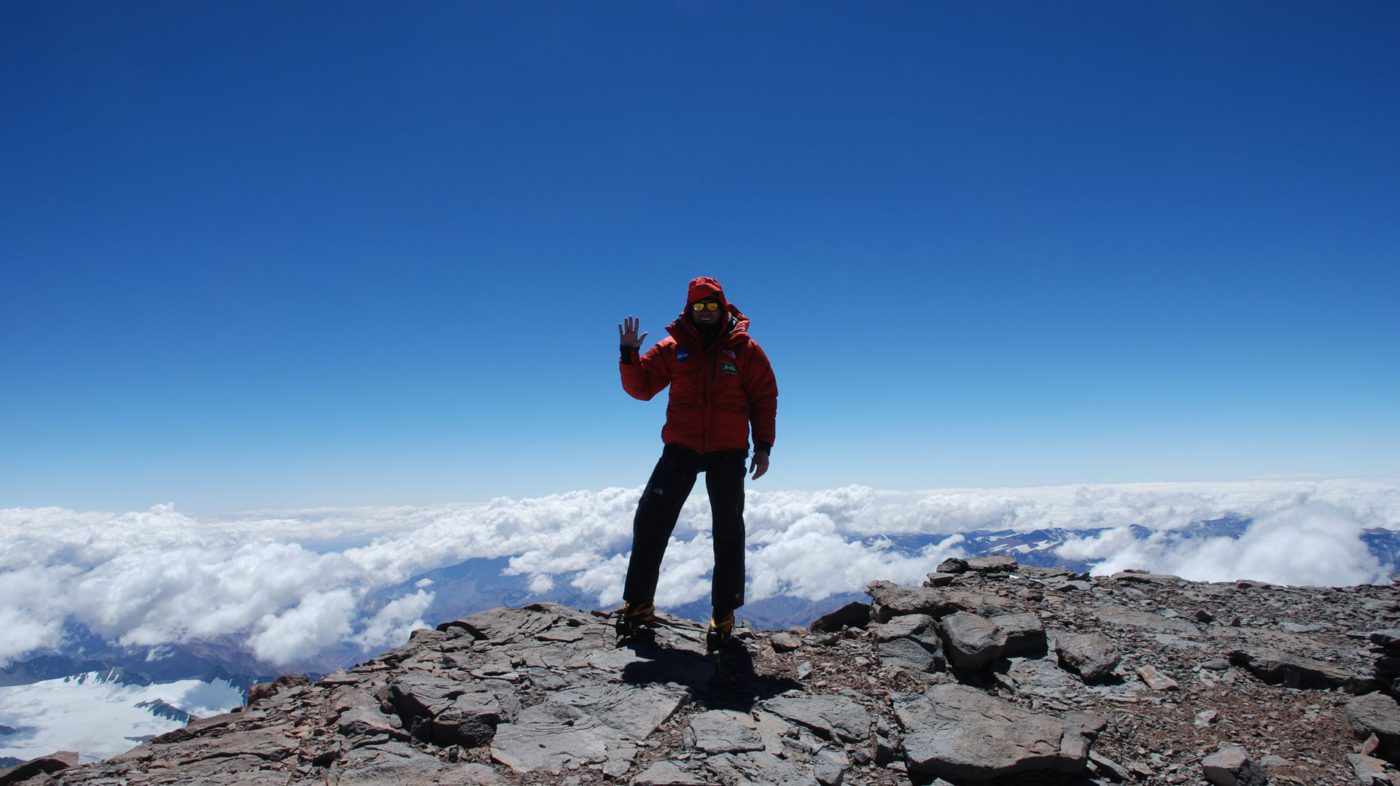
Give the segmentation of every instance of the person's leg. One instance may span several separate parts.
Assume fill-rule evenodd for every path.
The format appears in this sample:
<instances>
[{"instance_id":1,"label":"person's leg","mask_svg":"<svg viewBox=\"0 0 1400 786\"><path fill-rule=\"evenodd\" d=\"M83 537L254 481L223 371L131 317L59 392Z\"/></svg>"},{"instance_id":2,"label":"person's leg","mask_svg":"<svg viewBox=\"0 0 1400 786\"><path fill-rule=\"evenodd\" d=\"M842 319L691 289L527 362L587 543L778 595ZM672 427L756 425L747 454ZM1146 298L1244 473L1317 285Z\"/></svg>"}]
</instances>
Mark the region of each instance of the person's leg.
<instances>
[{"instance_id":1,"label":"person's leg","mask_svg":"<svg viewBox=\"0 0 1400 786\"><path fill-rule=\"evenodd\" d=\"M744 482L746 474L746 451L733 451L706 456L706 485L712 509L712 528L714 560L712 587L712 605L718 615L730 612L744 605L745 567Z\"/></svg>"},{"instance_id":2,"label":"person's leg","mask_svg":"<svg viewBox=\"0 0 1400 786\"><path fill-rule=\"evenodd\" d=\"M664 450L642 494L634 520L632 549L624 592L624 600L633 605L653 602L661 564L670 537L684 503L694 485L699 468L696 453L669 444Z\"/></svg>"}]
</instances>

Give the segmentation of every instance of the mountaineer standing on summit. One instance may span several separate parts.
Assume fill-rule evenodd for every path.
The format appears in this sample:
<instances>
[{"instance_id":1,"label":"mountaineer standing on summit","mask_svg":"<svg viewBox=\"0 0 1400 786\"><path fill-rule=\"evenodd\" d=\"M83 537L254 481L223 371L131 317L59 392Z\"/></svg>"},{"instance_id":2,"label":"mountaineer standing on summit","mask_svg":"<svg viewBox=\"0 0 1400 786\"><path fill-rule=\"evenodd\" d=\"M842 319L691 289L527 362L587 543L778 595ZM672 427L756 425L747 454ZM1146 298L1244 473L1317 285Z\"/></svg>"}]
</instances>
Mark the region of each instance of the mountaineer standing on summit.
<instances>
[{"instance_id":1,"label":"mountaineer standing on summit","mask_svg":"<svg viewBox=\"0 0 1400 786\"><path fill-rule=\"evenodd\" d=\"M655 623L654 595L664 553L682 507L700 472L704 472L712 513L714 560L712 587L713 612L706 636L707 649L716 650L733 634L734 610L743 605L745 573L744 479L749 470L755 480L766 473L774 440L778 389L773 372L764 352L748 333L749 319L727 300L718 280L700 276L689 283L684 312L666 328L669 334L643 354L638 353L647 333L638 334L639 318L629 315L619 327L622 387L634 398L648 400L670 385L665 427L662 432L664 450L641 496L633 527L633 544L624 593L625 606L618 612L617 631L624 637ZM753 461L746 471L751 423L754 441Z\"/></svg>"}]
</instances>

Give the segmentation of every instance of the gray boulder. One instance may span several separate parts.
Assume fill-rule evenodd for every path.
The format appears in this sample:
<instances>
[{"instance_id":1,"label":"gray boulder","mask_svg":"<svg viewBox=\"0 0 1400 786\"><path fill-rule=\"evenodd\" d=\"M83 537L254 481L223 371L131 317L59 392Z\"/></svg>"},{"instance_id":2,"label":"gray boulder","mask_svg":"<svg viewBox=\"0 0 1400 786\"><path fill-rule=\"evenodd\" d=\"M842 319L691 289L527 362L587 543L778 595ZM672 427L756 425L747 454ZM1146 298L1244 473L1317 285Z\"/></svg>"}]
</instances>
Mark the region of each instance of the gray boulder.
<instances>
[{"instance_id":1,"label":"gray boulder","mask_svg":"<svg viewBox=\"0 0 1400 786\"><path fill-rule=\"evenodd\" d=\"M967 673L976 672L1001 657L1038 656L1046 651L1046 635L1038 617L1033 614L1012 614L989 618L966 612L956 612L943 618L939 624L946 647L946 656L955 669Z\"/></svg>"},{"instance_id":2,"label":"gray boulder","mask_svg":"<svg viewBox=\"0 0 1400 786\"><path fill-rule=\"evenodd\" d=\"M1239 746L1227 746L1205 758L1202 763L1204 778L1215 786L1267 786L1268 781L1263 769L1251 761L1245 749Z\"/></svg>"},{"instance_id":3,"label":"gray boulder","mask_svg":"<svg viewBox=\"0 0 1400 786\"><path fill-rule=\"evenodd\" d=\"M955 557L949 557L942 561L937 568L937 573L950 574L958 574L966 572L969 566L966 559Z\"/></svg>"},{"instance_id":4,"label":"gray boulder","mask_svg":"<svg viewBox=\"0 0 1400 786\"><path fill-rule=\"evenodd\" d=\"M814 632L838 632L845 627L864 627L869 623L871 616L871 608L869 604L857 602L851 602L840 608L819 618L810 625L810 629Z\"/></svg>"},{"instance_id":5,"label":"gray boulder","mask_svg":"<svg viewBox=\"0 0 1400 786\"><path fill-rule=\"evenodd\" d=\"M1375 754L1393 763L1400 764L1400 708L1395 699L1382 693L1371 693L1353 698L1346 706L1346 713L1353 730L1358 738L1365 738L1374 733L1380 742Z\"/></svg>"},{"instance_id":6,"label":"gray boulder","mask_svg":"<svg viewBox=\"0 0 1400 786\"><path fill-rule=\"evenodd\" d=\"M1121 653L1113 642L1104 635L1096 633L1080 634L1063 631L1056 631L1053 636L1059 664L1067 670L1079 675L1084 682L1089 683L1101 682L1110 678L1121 659Z\"/></svg>"},{"instance_id":7,"label":"gray boulder","mask_svg":"<svg viewBox=\"0 0 1400 786\"><path fill-rule=\"evenodd\" d=\"M943 670L945 663L944 655L934 636L932 646L925 643L925 639L899 638L877 643L877 652L882 665L919 672L931 672Z\"/></svg>"},{"instance_id":8,"label":"gray boulder","mask_svg":"<svg viewBox=\"0 0 1400 786\"><path fill-rule=\"evenodd\" d=\"M975 614L964 612L956 612L947 616L939 623L946 646L946 656L950 664L956 669L963 672L975 672L988 665L1002 654L1004 642L998 635L999 630L995 622Z\"/></svg>"}]
</instances>

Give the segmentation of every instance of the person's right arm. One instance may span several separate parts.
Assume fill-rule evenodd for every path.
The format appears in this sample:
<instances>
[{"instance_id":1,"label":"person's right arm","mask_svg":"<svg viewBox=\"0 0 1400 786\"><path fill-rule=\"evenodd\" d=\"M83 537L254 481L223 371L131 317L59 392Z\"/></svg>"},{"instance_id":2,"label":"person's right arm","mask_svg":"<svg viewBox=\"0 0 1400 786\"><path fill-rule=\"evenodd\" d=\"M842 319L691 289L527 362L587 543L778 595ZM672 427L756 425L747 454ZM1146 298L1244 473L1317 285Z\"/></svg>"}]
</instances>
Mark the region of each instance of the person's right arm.
<instances>
[{"instance_id":1,"label":"person's right arm","mask_svg":"<svg viewBox=\"0 0 1400 786\"><path fill-rule=\"evenodd\" d=\"M638 336L639 318L629 315L618 327L620 347L620 369L622 386L629 395L641 400L649 400L669 384L669 370L661 355L662 341L655 345L644 355L639 354L640 346L648 334L643 332Z\"/></svg>"}]
</instances>

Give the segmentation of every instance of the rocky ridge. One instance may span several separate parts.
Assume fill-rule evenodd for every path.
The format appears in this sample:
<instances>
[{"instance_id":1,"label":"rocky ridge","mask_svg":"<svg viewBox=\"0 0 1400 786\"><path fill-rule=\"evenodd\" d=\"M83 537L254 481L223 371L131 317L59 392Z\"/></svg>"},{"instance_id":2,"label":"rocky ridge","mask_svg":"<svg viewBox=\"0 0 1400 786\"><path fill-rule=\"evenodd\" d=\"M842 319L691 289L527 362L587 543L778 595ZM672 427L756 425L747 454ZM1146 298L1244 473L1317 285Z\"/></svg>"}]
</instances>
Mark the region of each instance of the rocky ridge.
<instances>
[{"instance_id":1,"label":"rocky ridge","mask_svg":"<svg viewBox=\"0 0 1400 786\"><path fill-rule=\"evenodd\" d=\"M205 718L104 762L73 767L71 754L26 763L0 774L0 784L624 784L650 786L705 784L1115 784L1400 784L1400 712L1393 698L1398 615L1396 587L1298 588L1249 582L1199 583L1136 571L1094 578L1064 570L1021 567L1006 556L947 561L919 588L874 581L869 604L850 604L802 629L775 632L741 631L724 653L706 656L700 624L666 618L653 636L618 646L606 613L545 604L496 609L416 632L404 646L310 684L291 677L255 689L241 711Z\"/></svg>"}]
</instances>

